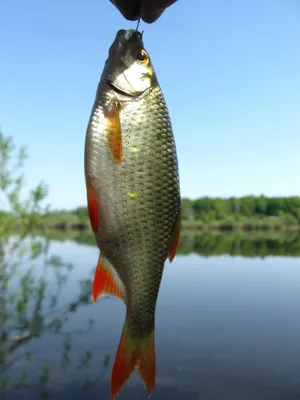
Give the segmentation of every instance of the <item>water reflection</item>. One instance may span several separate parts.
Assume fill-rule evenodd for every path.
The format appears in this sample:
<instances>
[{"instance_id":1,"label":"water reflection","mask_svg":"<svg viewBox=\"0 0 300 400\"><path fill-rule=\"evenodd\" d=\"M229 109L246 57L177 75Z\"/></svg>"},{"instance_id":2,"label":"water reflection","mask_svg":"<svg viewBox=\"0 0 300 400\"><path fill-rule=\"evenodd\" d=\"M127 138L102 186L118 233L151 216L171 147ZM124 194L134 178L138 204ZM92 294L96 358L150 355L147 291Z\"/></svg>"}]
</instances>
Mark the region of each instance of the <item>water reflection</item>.
<instances>
[{"instance_id":1,"label":"water reflection","mask_svg":"<svg viewBox=\"0 0 300 400\"><path fill-rule=\"evenodd\" d=\"M223 233L219 232L213 233L204 233L197 235L188 235L184 234L181 238L180 246L179 250L181 254L187 254L193 252L204 256L217 255L222 255L227 254L233 256L255 257L278 256L289 256L300 257L300 231L280 232L273 232L267 233Z\"/></svg>"},{"instance_id":2,"label":"water reflection","mask_svg":"<svg viewBox=\"0 0 300 400\"><path fill-rule=\"evenodd\" d=\"M233 256L255 257L278 256L283 256L300 257L300 230L293 231L280 231L258 232L230 232L226 233L219 231L202 232L197 234L185 232L182 233L179 245L178 254L184 254L195 253L204 256L223 255L227 254ZM68 233L55 231L48 233L48 237L54 240L65 240L70 239L78 243L95 246L95 240L93 235L89 233L79 233L74 231Z\"/></svg>"},{"instance_id":3,"label":"water reflection","mask_svg":"<svg viewBox=\"0 0 300 400\"><path fill-rule=\"evenodd\" d=\"M156 335L157 367L157 382L152 399L179 399L232 400L236 398L252 400L296 399L300 391L299 371L300 367L300 315L298 310L300 302L300 273L297 260L279 257L262 260L249 258L273 255L300 256L300 241L298 232L273 232L268 234L240 233L227 234L214 232L196 235L182 234L179 253L195 255L178 257L173 264L167 264L158 301ZM125 304L116 300L100 299L101 305L91 305L91 284L98 252L92 235L78 235L74 232L73 237L62 235L61 241L57 232L43 239L35 238L16 246L11 244L2 250L0 262L0 398L6 400L52 398L59 400L69 397L75 400L83 397L109 399L109 384L112 362L118 345L125 314ZM147 398L147 394L136 372L126 385L119 399L130 400ZM246 256L247 259L227 257L206 257L225 254Z\"/></svg>"},{"instance_id":4,"label":"water reflection","mask_svg":"<svg viewBox=\"0 0 300 400\"><path fill-rule=\"evenodd\" d=\"M0 398L5 400L19 396L23 397L28 395L46 399L49 398L49 389L58 388L68 375L74 375L74 371L81 371L89 365L93 357L92 349L87 344L85 349L81 348L74 351L73 343L75 338L91 332L94 324L93 318L86 318L84 323L79 327L75 327L68 323L72 316L91 303L91 279L78 280L77 291L69 293L67 302L62 294L67 286L73 270L72 264L55 255L49 253L49 243L46 239L29 238L25 240L20 238L4 241L0 257ZM91 378L87 375L82 381L82 391L92 387L97 383L101 382L101 378L109 362L108 354L101 360L97 359L98 369L97 378ZM54 371L53 366L43 361L43 354L52 353L61 360L59 370Z\"/></svg>"}]
</instances>

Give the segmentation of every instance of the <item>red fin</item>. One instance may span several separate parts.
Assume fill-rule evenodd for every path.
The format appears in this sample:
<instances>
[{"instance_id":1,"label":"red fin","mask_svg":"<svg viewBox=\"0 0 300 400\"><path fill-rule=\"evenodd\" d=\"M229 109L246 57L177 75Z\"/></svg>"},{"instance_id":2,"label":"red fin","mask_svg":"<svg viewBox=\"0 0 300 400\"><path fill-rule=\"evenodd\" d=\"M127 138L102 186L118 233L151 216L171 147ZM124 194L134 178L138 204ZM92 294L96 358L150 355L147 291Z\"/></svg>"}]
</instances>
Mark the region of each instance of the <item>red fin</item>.
<instances>
[{"instance_id":1,"label":"red fin","mask_svg":"<svg viewBox=\"0 0 300 400\"><path fill-rule=\"evenodd\" d=\"M124 301L125 300L124 293L121 282L118 282L118 278L116 274L113 270L111 264L104 257L100 255L97 266L95 272L93 285L92 292L93 302L96 303L97 299L102 295L108 295L116 297Z\"/></svg>"},{"instance_id":2,"label":"red fin","mask_svg":"<svg viewBox=\"0 0 300 400\"><path fill-rule=\"evenodd\" d=\"M179 211L174 228L172 234L169 245L168 254L169 259L170 263L172 262L176 254L179 242L180 237L181 223L181 212Z\"/></svg>"},{"instance_id":3,"label":"red fin","mask_svg":"<svg viewBox=\"0 0 300 400\"><path fill-rule=\"evenodd\" d=\"M118 104L114 102L105 109L105 116L107 124L106 130L107 138L107 142L112 154L115 161L119 163L122 161L122 145L121 128L119 114L119 109Z\"/></svg>"},{"instance_id":4,"label":"red fin","mask_svg":"<svg viewBox=\"0 0 300 400\"><path fill-rule=\"evenodd\" d=\"M97 231L99 227L99 209L96 191L91 183L87 183L87 193L88 211L91 224L93 232Z\"/></svg>"},{"instance_id":5,"label":"red fin","mask_svg":"<svg viewBox=\"0 0 300 400\"><path fill-rule=\"evenodd\" d=\"M132 338L126 321L125 322L119 346L116 356L111 376L111 396L112 400L116 399L120 391L130 376L134 368L138 368L141 377L148 391L149 397L154 389L155 384L156 364L155 359L154 336L154 330L148 337L142 338Z\"/></svg>"}]
</instances>

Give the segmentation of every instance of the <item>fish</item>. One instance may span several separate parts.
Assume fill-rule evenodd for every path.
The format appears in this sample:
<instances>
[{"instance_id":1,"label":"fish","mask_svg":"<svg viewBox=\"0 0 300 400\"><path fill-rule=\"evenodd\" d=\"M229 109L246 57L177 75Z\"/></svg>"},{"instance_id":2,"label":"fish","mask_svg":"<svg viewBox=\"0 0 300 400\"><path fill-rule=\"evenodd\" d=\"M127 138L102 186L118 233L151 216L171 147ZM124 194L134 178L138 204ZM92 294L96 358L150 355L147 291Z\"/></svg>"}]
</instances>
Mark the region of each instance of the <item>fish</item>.
<instances>
[{"instance_id":1,"label":"fish","mask_svg":"<svg viewBox=\"0 0 300 400\"><path fill-rule=\"evenodd\" d=\"M178 161L175 142L169 112L150 57L144 45L142 32L130 29L120 29L109 49L109 53L103 69L86 131L84 159L84 166L88 211L92 230L100 253L95 272L92 290L94 304L101 295L113 296L123 301L126 306L126 315L122 333L111 374L110 387L111 399L115 400L136 367L138 371L150 397L154 389L156 376L156 365L154 337L155 333L155 311L165 263L168 258L171 263L176 254L180 237L181 219L181 203Z\"/></svg>"}]
</instances>

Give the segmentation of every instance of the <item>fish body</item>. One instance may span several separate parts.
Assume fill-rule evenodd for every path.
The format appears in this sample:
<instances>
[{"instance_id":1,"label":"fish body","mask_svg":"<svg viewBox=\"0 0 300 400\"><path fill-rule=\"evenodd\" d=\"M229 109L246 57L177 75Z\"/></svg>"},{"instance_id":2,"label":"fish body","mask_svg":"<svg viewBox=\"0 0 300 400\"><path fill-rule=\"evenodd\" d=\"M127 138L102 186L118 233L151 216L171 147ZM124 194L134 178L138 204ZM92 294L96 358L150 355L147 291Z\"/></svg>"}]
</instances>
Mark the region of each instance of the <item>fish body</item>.
<instances>
[{"instance_id":1,"label":"fish body","mask_svg":"<svg viewBox=\"0 0 300 400\"><path fill-rule=\"evenodd\" d=\"M169 257L171 262L175 256L180 233L180 194L177 155L171 123L167 107L149 56L144 47L141 33L134 30L119 30L109 52L97 91L86 134L85 151L85 172L88 207L91 224L100 253L93 284L93 298L95 303L99 295L108 294L122 299L126 305L126 318L111 377L111 396L114 400L134 368L138 369L150 395L155 385L155 360L154 339L155 309L165 261Z\"/></svg>"}]
</instances>

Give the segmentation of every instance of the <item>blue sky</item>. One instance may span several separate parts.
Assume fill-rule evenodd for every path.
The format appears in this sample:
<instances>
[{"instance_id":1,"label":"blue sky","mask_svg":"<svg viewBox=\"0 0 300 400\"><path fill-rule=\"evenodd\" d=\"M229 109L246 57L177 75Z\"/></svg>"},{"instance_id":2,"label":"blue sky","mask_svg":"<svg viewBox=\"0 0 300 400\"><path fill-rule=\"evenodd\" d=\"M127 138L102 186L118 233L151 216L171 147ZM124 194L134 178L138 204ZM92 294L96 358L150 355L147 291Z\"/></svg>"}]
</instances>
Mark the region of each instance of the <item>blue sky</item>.
<instances>
[{"instance_id":1,"label":"blue sky","mask_svg":"<svg viewBox=\"0 0 300 400\"><path fill-rule=\"evenodd\" d=\"M151 57L169 108L178 150L182 196L194 198L202 196L238 196L248 194L283 195L300 195L300 9L298 0L180 0L163 14L157 22L151 25L141 23L140 29L144 31L144 43ZM0 6L1 23L0 28L1 45L0 80L0 125L5 135L12 135L17 145L26 145L30 157L26 164L26 182L30 188L43 179L50 187L48 202L54 208L71 208L86 204L83 162L85 133L97 86L108 51L117 31L122 28L135 28L135 23L125 20L108 0L52 0L48 2L37 0L3 0Z\"/></svg>"}]
</instances>

